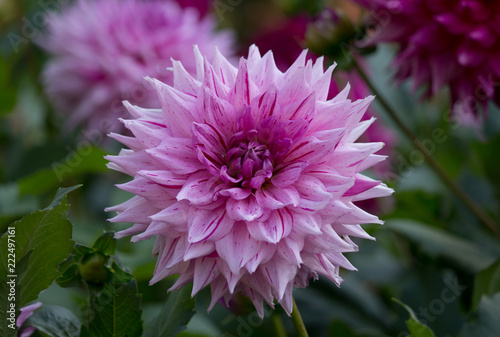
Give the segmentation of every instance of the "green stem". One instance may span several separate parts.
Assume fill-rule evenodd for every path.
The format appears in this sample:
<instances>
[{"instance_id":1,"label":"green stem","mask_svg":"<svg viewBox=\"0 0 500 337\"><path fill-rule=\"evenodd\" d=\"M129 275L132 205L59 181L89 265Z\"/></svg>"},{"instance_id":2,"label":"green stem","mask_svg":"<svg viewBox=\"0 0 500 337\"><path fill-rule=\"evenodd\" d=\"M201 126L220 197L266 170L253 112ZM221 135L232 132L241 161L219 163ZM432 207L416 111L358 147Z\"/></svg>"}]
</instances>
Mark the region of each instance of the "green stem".
<instances>
[{"instance_id":1,"label":"green stem","mask_svg":"<svg viewBox=\"0 0 500 337\"><path fill-rule=\"evenodd\" d=\"M305 326L303 322L302 318L298 309L294 298L292 298L293 304L293 310L291 314L291 319L299 337L308 337L308 334Z\"/></svg>"},{"instance_id":2,"label":"green stem","mask_svg":"<svg viewBox=\"0 0 500 337\"><path fill-rule=\"evenodd\" d=\"M277 337L287 337L287 335L284 328L283 323L281 319L279 314L275 313L274 313L272 317Z\"/></svg>"},{"instance_id":3,"label":"green stem","mask_svg":"<svg viewBox=\"0 0 500 337\"><path fill-rule=\"evenodd\" d=\"M500 238L500 228L491 217L468 196L447 174L437 161L431 156L431 154L419 140L416 134L412 130L408 128L377 89L372 82L361 68L354 57L352 57L353 64L359 74L370 89L377 97L378 101L386 111L390 117L404 134L421 152L430 166L439 177L462 202L466 206L498 237Z\"/></svg>"}]
</instances>

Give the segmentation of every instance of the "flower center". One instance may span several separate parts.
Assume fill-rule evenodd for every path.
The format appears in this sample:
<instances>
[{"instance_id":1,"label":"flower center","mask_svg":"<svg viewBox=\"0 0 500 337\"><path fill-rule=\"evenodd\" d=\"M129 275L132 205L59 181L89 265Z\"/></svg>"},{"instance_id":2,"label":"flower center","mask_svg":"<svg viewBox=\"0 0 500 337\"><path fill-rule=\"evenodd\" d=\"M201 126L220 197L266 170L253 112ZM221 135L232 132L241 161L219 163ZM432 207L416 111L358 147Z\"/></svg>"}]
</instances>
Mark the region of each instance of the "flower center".
<instances>
[{"instance_id":1,"label":"flower center","mask_svg":"<svg viewBox=\"0 0 500 337\"><path fill-rule=\"evenodd\" d=\"M242 187L250 187L254 189L260 188L264 182L272 176L273 171L272 156L267 146L254 139L255 133L249 131L246 137L242 137L242 133L238 133L233 136L230 141L230 149L225 156L226 165L221 168L221 179L226 182L238 183Z\"/></svg>"}]
</instances>

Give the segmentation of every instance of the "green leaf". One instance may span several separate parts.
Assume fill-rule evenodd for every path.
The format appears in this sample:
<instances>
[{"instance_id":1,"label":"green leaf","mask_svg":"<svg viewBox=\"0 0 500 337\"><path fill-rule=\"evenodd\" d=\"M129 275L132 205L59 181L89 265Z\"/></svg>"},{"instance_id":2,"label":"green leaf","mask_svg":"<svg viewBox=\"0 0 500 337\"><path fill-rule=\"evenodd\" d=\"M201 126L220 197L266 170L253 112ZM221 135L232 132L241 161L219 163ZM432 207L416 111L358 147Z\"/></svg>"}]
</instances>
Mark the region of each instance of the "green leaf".
<instances>
[{"instance_id":1,"label":"green leaf","mask_svg":"<svg viewBox=\"0 0 500 337\"><path fill-rule=\"evenodd\" d=\"M65 196L69 193L76 189L77 189L82 186L81 183L80 185L76 185L71 187L65 188L58 188L58 189L54 198L50 205L43 209L43 211L48 210L50 210L59 205L60 205Z\"/></svg>"},{"instance_id":2,"label":"green leaf","mask_svg":"<svg viewBox=\"0 0 500 337\"><path fill-rule=\"evenodd\" d=\"M191 287L186 286L175 292L170 294L165 305L163 307L159 315L151 323L146 329L142 337L168 337L175 336L184 330L192 317L195 313L194 306L195 306L195 302L194 298L191 298Z\"/></svg>"},{"instance_id":3,"label":"green leaf","mask_svg":"<svg viewBox=\"0 0 500 337\"><path fill-rule=\"evenodd\" d=\"M487 268L478 273L474 281L473 297L472 302L472 307L474 310L477 309L483 295L491 296L496 293L500 292L500 259L493 264Z\"/></svg>"},{"instance_id":4,"label":"green leaf","mask_svg":"<svg viewBox=\"0 0 500 337\"><path fill-rule=\"evenodd\" d=\"M490 264L495 260L495 256L491 255L479 247L466 240L448 233L442 230L431 227L421 223L410 220L398 219L393 219L386 222L386 227L405 236L412 241L416 243L428 254L435 256L439 256L447 258L453 261L470 272L476 273Z\"/></svg>"},{"instance_id":5,"label":"green leaf","mask_svg":"<svg viewBox=\"0 0 500 337\"><path fill-rule=\"evenodd\" d=\"M435 337L435 336L431 329L419 321L416 315L412 309L408 306L402 302L397 299L393 298L392 300L402 306L407 310L410 315L410 319L405 322L410 332L410 337Z\"/></svg>"},{"instance_id":6,"label":"green leaf","mask_svg":"<svg viewBox=\"0 0 500 337\"><path fill-rule=\"evenodd\" d=\"M480 301L478 308L473 321L465 323L459 336L462 337L498 337L500 329L500 294L497 294L491 297L483 296Z\"/></svg>"},{"instance_id":7,"label":"green leaf","mask_svg":"<svg viewBox=\"0 0 500 337\"><path fill-rule=\"evenodd\" d=\"M0 285L0 336L10 337L11 336L15 337L17 329L11 329L15 326L16 318L20 314L19 296L16 295L19 288L19 277L9 277L4 279ZM24 273L28 264L32 251L31 251L16 264L16 272L20 274ZM16 294L10 293L13 288ZM10 308L14 305L14 311Z\"/></svg>"},{"instance_id":8,"label":"green leaf","mask_svg":"<svg viewBox=\"0 0 500 337\"><path fill-rule=\"evenodd\" d=\"M114 232L106 232L98 238L92 247L95 251L98 251L106 255L112 255L115 253L116 247L116 240L114 237Z\"/></svg>"},{"instance_id":9,"label":"green leaf","mask_svg":"<svg viewBox=\"0 0 500 337\"><path fill-rule=\"evenodd\" d=\"M66 308L53 305L44 305L34 312L23 325L23 327L34 327L40 331L53 337L78 337L80 333L81 324L74 314Z\"/></svg>"},{"instance_id":10,"label":"green leaf","mask_svg":"<svg viewBox=\"0 0 500 337\"><path fill-rule=\"evenodd\" d=\"M101 291L92 293L90 299L90 304L87 311L86 322L82 328L81 337L107 337L111 336L118 337L136 337L141 335L142 331L141 309L140 308L141 297L137 291L137 284L135 279L127 283L116 284L113 282L108 282Z\"/></svg>"},{"instance_id":11,"label":"green leaf","mask_svg":"<svg viewBox=\"0 0 500 337\"><path fill-rule=\"evenodd\" d=\"M72 251L73 257L75 262L79 262L83 257L90 254L94 252L94 250L93 249L83 245L79 244L75 244Z\"/></svg>"},{"instance_id":12,"label":"green leaf","mask_svg":"<svg viewBox=\"0 0 500 337\"><path fill-rule=\"evenodd\" d=\"M65 288L70 287L77 284L81 279L81 278L77 264L73 264L61 273L63 274L58 278L57 277L56 282L60 287Z\"/></svg>"},{"instance_id":13,"label":"green leaf","mask_svg":"<svg viewBox=\"0 0 500 337\"><path fill-rule=\"evenodd\" d=\"M60 263L64 261L69 254L73 245L71 238L72 232L72 224L66 219L69 207L63 197L61 204L49 210L36 211L27 215L20 220L10 225L8 230L0 239L0 258L1 262L0 269L0 282L3 286L11 277L7 275L14 275L17 282L15 289L16 305L17 309L36 299L41 291L47 288L59 276L58 267ZM0 310L0 317L5 317L5 305ZM0 335L6 332L3 325L0 329ZM15 268L11 265L15 263ZM4 297L4 293L0 297Z\"/></svg>"},{"instance_id":14,"label":"green leaf","mask_svg":"<svg viewBox=\"0 0 500 337\"><path fill-rule=\"evenodd\" d=\"M116 282L121 283L126 283L133 279L133 275L121 269L118 264L114 261L113 260L110 270L112 277Z\"/></svg>"}]
</instances>

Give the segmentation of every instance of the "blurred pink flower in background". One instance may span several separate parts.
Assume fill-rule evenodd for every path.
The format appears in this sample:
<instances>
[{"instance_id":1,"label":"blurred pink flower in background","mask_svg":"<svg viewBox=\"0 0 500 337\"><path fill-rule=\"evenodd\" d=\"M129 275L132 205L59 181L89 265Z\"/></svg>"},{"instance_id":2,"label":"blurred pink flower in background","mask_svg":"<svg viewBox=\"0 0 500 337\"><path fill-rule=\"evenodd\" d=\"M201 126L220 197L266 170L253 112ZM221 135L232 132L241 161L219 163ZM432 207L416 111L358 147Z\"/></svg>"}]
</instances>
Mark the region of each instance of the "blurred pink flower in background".
<instances>
[{"instance_id":1,"label":"blurred pink flower in background","mask_svg":"<svg viewBox=\"0 0 500 337\"><path fill-rule=\"evenodd\" d=\"M425 95L428 97L437 93L445 85L450 88L452 104L456 113L476 113L481 105L485 110L489 100L500 101L500 95L497 88L500 77L500 44L498 43L500 35L500 5L499 1L475 0L396 0L391 1L371 0L355 0L359 3L374 11L371 21L376 23L376 27L365 43L394 42L400 46L393 64L397 70L396 77L400 80L411 78L415 88L426 85Z\"/></svg>"},{"instance_id":2,"label":"blurred pink flower in background","mask_svg":"<svg viewBox=\"0 0 500 337\"><path fill-rule=\"evenodd\" d=\"M192 52L193 45L197 44L202 51L210 57L215 45L226 54L232 55L233 35L227 31L215 32L216 21L210 15L202 19L196 9L192 8L181 9L174 1L97 0L85 1L81 0L72 6L64 7L59 15L52 15L48 25L48 35L38 43L53 56L43 73L43 79L46 85L46 91L58 110L68 117L68 124L71 129L80 124L85 124L87 130L99 129L106 133L121 126L116 117L124 116L126 112L121 102L127 100L145 107L159 107L159 102L151 86L142 79L145 75L153 76L172 85L172 73L166 68L171 66L171 58L182 61L187 72L195 73L195 62Z\"/></svg>"},{"instance_id":3,"label":"blurred pink flower in background","mask_svg":"<svg viewBox=\"0 0 500 337\"><path fill-rule=\"evenodd\" d=\"M212 1L208 0L175 0L182 8L193 7L191 8L196 8L199 12L201 16L205 16L210 11L210 7L212 3Z\"/></svg>"},{"instance_id":4,"label":"blurred pink flower in background","mask_svg":"<svg viewBox=\"0 0 500 337\"><path fill-rule=\"evenodd\" d=\"M285 73L277 69L271 51L262 57L257 47L251 46L247 59L242 58L237 69L217 52L212 63L196 49L197 75L193 78L183 68L181 62L173 62L174 82L173 87L155 79L151 80L162 103L162 109L150 110L125 104L135 119L122 120L132 137L115 134L110 135L128 147L115 156L108 156L110 168L132 176L133 180L117 187L136 195L124 203L107 209L119 213L109 221L135 223L132 227L116 234L118 238L133 235L132 242L156 237L154 253L158 258L152 283L174 274L180 275L172 290L193 282L192 296L210 283L212 299L210 310L221 297L227 302L239 292L249 296L262 318L264 300L273 308L275 298L289 315L292 310L292 291L294 287L306 287L311 279L323 275L338 285L342 282L340 268L355 269L342 254L359 250L350 237L372 238L359 226L365 223L382 223L379 219L354 205L357 201L390 195L393 191L380 182L359 173L383 160L386 156L374 155L384 144L355 142L374 120L360 121L373 97L354 101L348 100L348 87L332 99L327 101L333 66L324 71L322 57L315 62L307 61L305 50Z\"/></svg>"},{"instance_id":5,"label":"blurred pink flower in background","mask_svg":"<svg viewBox=\"0 0 500 337\"><path fill-rule=\"evenodd\" d=\"M269 27L253 36L251 40L251 44L256 44L263 53L272 50L277 67L282 71L286 71L302 52L305 47L305 35L309 21L306 16L298 15L277 23L276 25ZM309 53L307 59L317 59L316 55ZM243 54L247 51L249 46L247 45L243 50Z\"/></svg>"}]
</instances>

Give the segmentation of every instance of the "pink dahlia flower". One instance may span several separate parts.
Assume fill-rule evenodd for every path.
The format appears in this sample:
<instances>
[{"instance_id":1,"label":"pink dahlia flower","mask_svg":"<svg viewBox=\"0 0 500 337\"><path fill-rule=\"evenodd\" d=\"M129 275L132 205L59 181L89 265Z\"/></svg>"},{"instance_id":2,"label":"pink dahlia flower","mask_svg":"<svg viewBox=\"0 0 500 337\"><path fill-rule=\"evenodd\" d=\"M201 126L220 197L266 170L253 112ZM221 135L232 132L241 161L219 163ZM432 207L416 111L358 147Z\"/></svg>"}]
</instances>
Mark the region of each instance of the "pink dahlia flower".
<instances>
[{"instance_id":1,"label":"pink dahlia flower","mask_svg":"<svg viewBox=\"0 0 500 337\"><path fill-rule=\"evenodd\" d=\"M210 283L212 301L209 310L221 297L227 302L239 291L250 297L262 318L264 300L272 307L275 298L289 314L292 310L292 291L294 287L306 287L310 279L322 274L338 285L343 280L339 275L339 268L355 269L342 254L357 251L357 246L349 237L370 238L359 225L363 223L381 223L380 219L353 205L355 201L390 195L393 191L380 182L363 176L360 172L386 158L375 154L384 143L354 143L374 120L359 122L373 97L353 102L347 99L348 87L331 100L327 100L333 66L324 71L322 57L315 62L307 61L305 50L284 74L277 68L271 52L261 56L257 47L251 46L247 59L241 58L238 69L234 67L217 51L212 63L195 48L197 75L192 78L178 61L173 64L174 82L173 87L151 78L162 104L162 110L143 109L124 103L134 119L122 121L132 133L132 137L115 134L110 135L128 147L115 156L108 156L109 167L132 176L133 180L117 187L137 195L124 203L106 210L120 213L111 222L134 222L134 226L117 234L118 238L134 234L132 242L156 236L154 252L158 258L152 283L174 274L181 275L171 289L178 289L193 280L193 295Z\"/></svg>"},{"instance_id":2,"label":"pink dahlia flower","mask_svg":"<svg viewBox=\"0 0 500 337\"><path fill-rule=\"evenodd\" d=\"M33 315L34 311L42 306L42 302L36 302L32 304L24 307L20 309L20 314L17 319L16 324L18 328L21 328L24 323L29 317ZM28 337L32 335L36 330L36 328L32 327L28 327L23 329L19 332L18 336L23 337Z\"/></svg>"},{"instance_id":3,"label":"pink dahlia flower","mask_svg":"<svg viewBox=\"0 0 500 337\"><path fill-rule=\"evenodd\" d=\"M170 1L105 0L79 0L74 6L63 8L61 15L53 15L48 23L48 35L39 42L54 57L47 65L43 75L47 94L53 101L57 109L69 117L68 122L70 128L85 122L88 130L100 130L107 133L116 126L121 126L117 119L126 112L121 102L127 100L145 107L159 107L160 104L153 89L143 79L144 75L153 76L168 84L173 84L171 71L166 68L171 67L171 58L182 61L187 71L194 73L196 68L195 62L192 52L193 45L197 44L202 51L210 55L215 44L221 51L231 54L232 35L227 32L215 32L216 20L210 16L200 19L198 11L194 8L181 9L177 3Z\"/></svg>"},{"instance_id":4,"label":"pink dahlia flower","mask_svg":"<svg viewBox=\"0 0 500 337\"><path fill-rule=\"evenodd\" d=\"M372 18L376 25L376 30L369 39L370 44L381 42L395 42L399 44L399 51L394 63L397 70L396 77L401 80L408 78L413 78L415 88L427 83L426 97L434 94L444 86L449 86L451 93L451 100L457 112L477 112L478 104L486 108L489 99L494 99L498 104L500 95L497 89L500 76L500 45L497 41L500 37L500 3L496 1L479 0L355 0L374 11Z\"/></svg>"}]
</instances>

